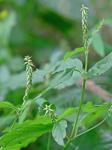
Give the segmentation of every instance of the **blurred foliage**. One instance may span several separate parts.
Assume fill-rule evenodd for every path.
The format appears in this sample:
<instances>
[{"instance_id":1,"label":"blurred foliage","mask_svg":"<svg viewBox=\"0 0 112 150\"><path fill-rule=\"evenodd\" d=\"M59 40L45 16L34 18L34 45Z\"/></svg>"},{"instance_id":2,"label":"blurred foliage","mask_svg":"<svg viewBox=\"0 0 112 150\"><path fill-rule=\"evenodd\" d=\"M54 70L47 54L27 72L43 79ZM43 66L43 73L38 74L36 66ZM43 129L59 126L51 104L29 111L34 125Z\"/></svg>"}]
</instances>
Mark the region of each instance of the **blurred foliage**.
<instances>
[{"instance_id":1,"label":"blurred foliage","mask_svg":"<svg viewBox=\"0 0 112 150\"><path fill-rule=\"evenodd\" d=\"M30 97L31 99L38 95L42 91L46 88L48 84L55 87L47 93L45 94L44 98L57 106L56 114L60 114L65 111L66 108L76 106L78 105L81 91L81 87L76 84L72 84L74 80L77 80L81 76L78 74L70 78L73 72L69 72L65 78L64 74L61 74L53 80L49 81L49 76L47 76L58 64L66 51L69 53L64 56L70 57L76 53L81 60L84 61L82 57L78 55L76 51L78 47L82 47L82 42L81 19L80 10L82 3L83 3L89 7L90 14L89 15L89 25L92 29L89 34L93 36L92 42L90 46L89 66L93 66L100 58L105 56L110 52L112 52L112 17L111 13L112 4L112 0L98 0L100 1L92 0L27 0L0 0L0 101L9 101L18 106L22 103L22 99L24 94L26 77L23 59L25 55L31 55L35 65L34 71L36 68L40 68L40 70L35 70L33 76L33 87L31 91ZM111 121L112 123L112 118L109 118L104 124L90 132L84 135L79 137L73 144L77 147L77 150L112 150L112 128ZM102 76L94 79L95 83L100 85L103 88L112 94L112 72L111 70ZM15 116L10 113L10 110L0 110L0 127L1 131L2 131L11 124L15 117ZM100 114L100 111L98 116L95 116L94 115L94 111L88 119L85 119L85 123L80 127L84 129L87 127L85 126L90 126L95 123L102 119L104 114ZM34 143L29 145L27 149L30 150L36 150L38 146L39 150L46 149L46 143L42 141L46 140L46 135L40 138L39 140ZM98 105L102 103L102 99L96 95L87 91L85 102L91 101L95 104ZM30 118L34 118L36 115L36 109L32 103L32 107L28 114ZM51 149L55 150L60 148L52 139L52 145ZM72 122L74 115L65 117L68 122ZM101 29L97 31L99 25L101 20L105 19L101 28ZM63 62L59 69L67 67L66 63L64 67ZM60 85L59 87L56 87L55 82L59 81ZM78 63L78 67L82 67L82 63ZM74 146L70 146L70 150L74 150ZM64 81L63 88L60 82ZM72 60L70 60L69 65L71 64L72 69ZM93 116L93 120L91 120L91 116ZM63 75L62 81L60 79ZM89 118L91 121L88 123ZM103 112L105 114L105 108ZM67 69L70 70L69 66ZM68 80L70 81L68 85ZM56 70L57 72L60 70ZM66 128L66 122L65 125Z\"/></svg>"}]
</instances>

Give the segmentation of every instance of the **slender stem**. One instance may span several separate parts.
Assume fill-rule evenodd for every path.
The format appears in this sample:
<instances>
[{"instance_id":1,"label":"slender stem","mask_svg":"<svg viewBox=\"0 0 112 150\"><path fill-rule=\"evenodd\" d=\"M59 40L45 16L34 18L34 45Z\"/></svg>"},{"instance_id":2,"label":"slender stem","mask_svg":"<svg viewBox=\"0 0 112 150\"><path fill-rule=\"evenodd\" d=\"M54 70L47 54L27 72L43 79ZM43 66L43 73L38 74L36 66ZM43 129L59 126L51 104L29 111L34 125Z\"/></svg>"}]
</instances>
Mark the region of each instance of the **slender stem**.
<instances>
[{"instance_id":1,"label":"slender stem","mask_svg":"<svg viewBox=\"0 0 112 150\"><path fill-rule=\"evenodd\" d=\"M88 47L85 52L85 72L87 72L88 66L88 56L89 52L88 51Z\"/></svg>"},{"instance_id":2,"label":"slender stem","mask_svg":"<svg viewBox=\"0 0 112 150\"><path fill-rule=\"evenodd\" d=\"M11 128L13 128L17 120L17 117L16 117L13 122L11 126Z\"/></svg>"},{"instance_id":3,"label":"slender stem","mask_svg":"<svg viewBox=\"0 0 112 150\"><path fill-rule=\"evenodd\" d=\"M83 79L82 88L81 98L80 101L78 113L76 119L76 120L73 125L72 131L70 137L72 138L76 136L77 132L77 126L80 115L81 109L83 102L85 94L86 84L87 79ZM89 50L85 49L86 50L85 53L85 74L87 72L88 64L88 51Z\"/></svg>"},{"instance_id":4,"label":"slender stem","mask_svg":"<svg viewBox=\"0 0 112 150\"><path fill-rule=\"evenodd\" d=\"M84 134L89 132L103 124L106 120L106 118L103 119L103 120L94 126L81 133L77 134L78 135L74 138L77 138Z\"/></svg>"},{"instance_id":5,"label":"slender stem","mask_svg":"<svg viewBox=\"0 0 112 150\"><path fill-rule=\"evenodd\" d=\"M88 79L83 79L82 88L81 98L80 101L78 113L75 121L74 122L70 137L66 144L65 145L64 150L66 150L69 145L75 137L76 137L78 128L77 127L80 115L81 109L83 102L85 94L86 84L86 80ZM86 50L85 55L85 72L87 72L88 62L88 53Z\"/></svg>"},{"instance_id":6,"label":"slender stem","mask_svg":"<svg viewBox=\"0 0 112 150\"><path fill-rule=\"evenodd\" d=\"M49 133L48 137L47 150L50 150L51 136L51 133Z\"/></svg>"},{"instance_id":7,"label":"slender stem","mask_svg":"<svg viewBox=\"0 0 112 150\"><path fill-rule=\"evenodd\" d=\"M77 126L80 115L81 109L83 103L85 92L86 83L86 79L83 80L82 91L81 98L79 106L78 115L77 113L76 121L74 123L70 137L73 138L75 135L76 137L77 131Z\"/></svg>"},{"instance_id":8,"label":"slender stem","mask_svg":"<svg viewBox=\"0 0 112 150\"><path fill-rule=\"evenodd\" d=\"M51 89L49 87L47 88L40 93L39 95L34 98L34 101L41 97L45 94Z\"/></svg>"},{"instance_id":9,"label":"slender stem","mask_svg":"<svg viewBox=\"0 0 112 150\"><path fill-rule=\"evenodd\" d=\"M83 38L83 43L85 54L85 66L84 70L86 74L88 67L88 25L87 21L88 13L88 8L83 5L82 6L81 10L82 14L82 24ZM77 128L78 124L79 118L80 117L81 109L83 102L85 94L86 84L86 80L88 80L84 77L82 85L82 90L81 97L80 101L79 108L76 118L76 120L74 122L72 130L70 137L71 139L75 137L77 134L78 126Z\"/></svg>"},{"instance_id":10,"label":"slender stem","mask_svg":"<svg viewBox=\"0 0 112 150\"><path fill-rule=\"evenodd\" d=\"M107 119L106 116L103 120L94 126L81 133L80 133L74 137L77 138L83 135L84 134L88 133L89 132L103 124L106 120ZM65 146L64 149L65 150L66 150L69 144L71 144L72 140L74 140L74 138L69 140L68 141Z\"/></svg>"},{"instance_id":11,"label":"slender stem","mask_svg":"<svg viewBox=\"0 0 112 150\"><path fill-rule=\"evenodd\" d=\"M80 115L82 106L84 99L85 94L86 84L87 79L85 78L83 79L82 88L81 98L80 101L79 108L76 119L74 122L73 127L71 132L70 137L66 144L65 145L64 150L66 150L66 149L68 146L76 136L77 134L78 127L77 127ZM84 69L86 74L88 67L88 49L89 48L85 47L85 68Z\"/></svg>"}]
</instances>

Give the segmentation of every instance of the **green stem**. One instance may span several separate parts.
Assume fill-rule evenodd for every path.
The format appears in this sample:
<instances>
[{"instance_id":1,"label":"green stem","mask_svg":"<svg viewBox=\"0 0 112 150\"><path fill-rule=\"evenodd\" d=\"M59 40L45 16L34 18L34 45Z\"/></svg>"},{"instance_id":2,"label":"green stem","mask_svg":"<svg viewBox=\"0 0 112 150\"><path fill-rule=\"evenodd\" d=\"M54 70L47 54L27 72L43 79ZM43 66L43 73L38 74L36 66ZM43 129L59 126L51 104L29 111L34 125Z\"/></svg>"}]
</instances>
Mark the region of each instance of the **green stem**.
<instances>
[{"instance_id":1,"label":"green stem","mask_svg":"<svg viewBox=\"0 0 112 150\"><path fill-rule=\"evenodd\" d=\"M88 56L89 52L88 51L88 47L85 52L85 74L87 72L88 66Z\"/></svg>"},{"instance_id":2,"label":"green stem","mask_svg":"<svg viewBox=\"0 0 112 150\"><path fill-rule=\"evenodd\" d=\"M73 125L72 131L70 137L71 139L76 136L78 128L77 130L77 126L80 115L81 109L83 102L85 94L86 84L86 80L88 79L83 79L82 88L82 92L80 101L78 113L76 119L76 120ZM88 64L88 50L86 50L85 53L85 74L87 72Z\"/></svg>"},{"instance_id":3,"label":"green stem","mask_svg":"<svg viewBox=\"0 0 112 150\"><path fill-rule=\"evenodd\" d=\"M103 119L103 120L94 126L81 133L77 134L78 135L74 138L77 138L83 135L84 134L88 133L89 132L103 124L106 120L106 118Z\"/></svg>"},{"instance_id":4,"label":"green stem","mask_svg":"<svg viewBox=\"0 0 112 150\"><path fill-rule=\"evenodd\" d=\"M86 84L87 79L85 78L83 79L82 88L81 98L80 101L79 108L76 119L74 122L73 127L71 132L70 137L66 144L65 145L64 150L66 150L69 145L76 136L77 134L78 127L77 127L80 115L82 106L84 99L85 94ZM87 71L88 65L88 51L89 50L85 49L85 70L84 68L86 74Z\"/></svg>"},{"instance_id":5,"label":"green stem","mask_svg":"<svg viewBox=\"0 0 112 150\"><path fill-rule=\"evenodd\" d=\"M76 136L77 132L77 126L80 115L81 109L83 102L85 94L86 83L86 79L83 80L82 91L81 98L79 106L78 114L77 115L76 120L73 125L72 131L70 137L70 138L74 138L72 137Z\"/></svg>"},{"instance_id":6,"label":"green stem","mask_svg":"<svg viewBox=\"0 0 112 150\"><path fill-rule=\"evenodd\" d=\"M35 96L34 101L41 97L45 94L51 89L49 87L47 88L43 91L36 97Z\"/></svg>"},{"instance_id":7,"label":"green stem","mask_svg":"<svg viewBox=\"0 0 112 150\"><path fill-rule=\"evenodd\" d=\"M47 150L50 150L51 136L51 133L49 133L48 137Z\"/></svg>"},{"instance_id":8,"label":"green stem","mask_svg":"<svg viewBox=\"0 0 112 150\"><path fill-rule=\"evenodd\" d=\"M105 122L107 118L105 117L103 120L94 126L83 132L78 134L78 135L74 137L77 138L83 135L84 134L85 134L89 132L103 124ZM68 146L72 141L73 139L74 141L74 138L69 140L68 141L65 146L64 149L65 150L66 150Z\"/></svg>"}]
</instances>

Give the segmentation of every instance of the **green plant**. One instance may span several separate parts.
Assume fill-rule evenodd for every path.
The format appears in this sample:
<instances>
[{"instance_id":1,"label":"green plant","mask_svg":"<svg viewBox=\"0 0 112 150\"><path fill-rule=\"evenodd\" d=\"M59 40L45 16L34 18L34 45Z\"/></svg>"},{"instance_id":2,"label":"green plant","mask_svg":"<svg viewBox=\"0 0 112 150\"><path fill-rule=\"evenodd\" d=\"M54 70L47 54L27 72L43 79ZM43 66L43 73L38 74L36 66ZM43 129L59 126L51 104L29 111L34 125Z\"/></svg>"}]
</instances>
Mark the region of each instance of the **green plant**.
<instances>
[{"instance_id":1,"label":"green plant","mask_svg":"<svg viewBox=\"0 0 112 150\"><path fill-rule=\"evenodd\" d=\"M6 128L3 134L0 139L0 145L1 150L19 150L24 147L33 142L41 136L47 134L48 138L48 143L46 146L47 150L51 150L51 140L52 142L51 134L56 143L61 146L62 149L68 149L75 144L72 144L77 138L94 129L104 123L111 111L111 103L105 103L98 105L93 105L93 102L84 103L84 99L86 87L86 81L94 77L97 77L109 70L112 66L112 52L88 70L88 65L89 41L92 37L89 38L88 33L88 26L87 22L88 10L83 4L81 9L82 13L82 20L83 42L83 47L77 48L74 52L66 53L63 59L55 63L49 65L42 70L37 70L33 72L33 64L31 59L29 56L25 57L26 72L27 78L25 93L23 97L23 101L21 106L14 106L12 103L4 101L0 102L0 109L8 109L8 112L14 116L13 120L11 123L9 128ZM72 107L68 108L62 113L58 114L56 110L56 106L48 102L47 98L46 93L48 93L53 89L61 89L66 87L71 86L78 81L82 81L82 90L79 107ZM32 85L32 81L35 75L37 78L33 82L33 83L37 83L37 79L40 74L41 77L43 77L41 82L43 82L45 88L34 98L30 98L30 93L32 90ZM85 59L84 70L82 61L77 58L71 58L75 55L80 53L84 53ZM36 108L36 115L32 116L28 115L31 110L34 109L34 104ZM72 124L67 117L69 117L73 114L75 119L72 119ZM99 118L104 118L95 125L93 125ZM67 129L68 125L72 130L67 133ZM79 131L80 127L82 130L84 126L88 129ZM21 86L21 83L18 83L18 86ZM68 120L69 126L67 123Z\"/></svg>"}]
</instances>

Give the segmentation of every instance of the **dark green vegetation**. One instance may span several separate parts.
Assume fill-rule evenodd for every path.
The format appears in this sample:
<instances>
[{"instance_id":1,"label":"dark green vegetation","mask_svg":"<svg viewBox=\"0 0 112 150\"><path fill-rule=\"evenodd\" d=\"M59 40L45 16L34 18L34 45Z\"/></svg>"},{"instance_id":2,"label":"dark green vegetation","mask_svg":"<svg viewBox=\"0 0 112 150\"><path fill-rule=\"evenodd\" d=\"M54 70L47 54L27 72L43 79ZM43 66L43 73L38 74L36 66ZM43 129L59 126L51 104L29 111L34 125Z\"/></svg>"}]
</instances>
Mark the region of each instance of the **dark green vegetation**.
<instances>
[{"instance_id":1,"label":"dark green vegetation","mask_svg":"<svg viewBox=\"0 0 112 150\"><path fill-rule=\"evenodd\" d=\"M105 30L110 29L107 25L111 26L112 20L106 15L109 13L102 14L107 17L104 19L100 18L100 12L95 16L95 11L98 12L97 8L98 2L86 1L89 9L83 5L81 6L82 1L77 0L61 1L37 0L29 0L28 2L24 0L16 1L12 0L8 1L0 1L1 12L0 13L0 150L65 150L112 150L112 109L111 111L112 87L111 85L112 81L112 51L111 43L107 42ZM106 2L102 3L102 10L106 10L104 6L106 4L106 8L109 12L109 5ZM92 24L97 24L96 26Z\"/></svg>"}]
</instances>

